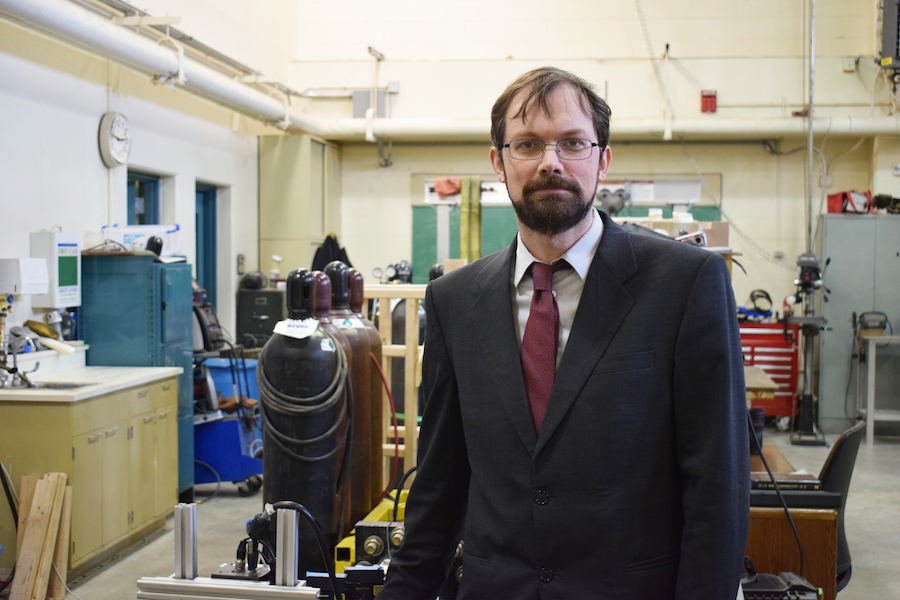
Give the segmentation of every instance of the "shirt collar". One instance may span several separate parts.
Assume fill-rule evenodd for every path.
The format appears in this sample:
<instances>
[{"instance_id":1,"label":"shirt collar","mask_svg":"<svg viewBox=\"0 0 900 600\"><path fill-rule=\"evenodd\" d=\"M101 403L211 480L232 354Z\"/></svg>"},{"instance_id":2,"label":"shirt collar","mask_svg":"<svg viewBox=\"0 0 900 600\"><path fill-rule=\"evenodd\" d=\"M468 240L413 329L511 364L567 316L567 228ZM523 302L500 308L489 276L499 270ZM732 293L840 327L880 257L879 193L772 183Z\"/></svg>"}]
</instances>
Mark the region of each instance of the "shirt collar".
<instances>
[{"instance_id":1,"label":"shirt collar","mask_svg":"<svg viewBox=\"0 0 900 600\"><path fill-rule=\"evenodd\" d=\"M604 229L603 222L595 209L592 222L588 231L571 246L560 258L566 260L578 274L583 282L586 278L591 264L598 248ZM534 257L521 240L520 234L516 235L516 261L513 285L518 286L532 262L541 262Z\"/></svg>"}]
</instances>

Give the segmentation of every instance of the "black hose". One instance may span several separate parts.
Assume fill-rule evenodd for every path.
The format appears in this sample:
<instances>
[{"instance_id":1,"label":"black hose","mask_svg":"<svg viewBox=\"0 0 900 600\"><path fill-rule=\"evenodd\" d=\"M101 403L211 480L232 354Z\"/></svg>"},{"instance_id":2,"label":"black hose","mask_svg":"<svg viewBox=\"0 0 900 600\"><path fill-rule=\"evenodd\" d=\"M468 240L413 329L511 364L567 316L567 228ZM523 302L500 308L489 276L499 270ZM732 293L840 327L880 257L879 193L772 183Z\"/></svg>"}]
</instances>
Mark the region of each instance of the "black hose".
<instances>
[{"instance_id":1,"label":"black hose","mask_svg":"<svg viewBox=\"0 0 900 600\"><path fill-rule=\"evenodd\" d=\"M324 454L313 457L301 455L288 448L285 444L301 446L317 443L333 435L348 413L348 405L352 405L352 391L348 381L349 373L346 356L340 344L332 338L339 357L338 367L332 380L322 393L306 398L289 396L274 388L265 375L263 354L257 364L257 380L260 391L260 399L259 406L263 431L271 434L271 439L280 449L293 458L302 462L317 462L331 457L343 447L352 430L352 419L348 419L348 424L336 446ZM296 439L286 435L276 429L267 415L268 410L299 416L307 416L330 408L344 396L345 389L347 401L342 405L340 415L325 433L310 439Z\"/></svg>"},{"instance_id":2,"label":"black hose","mask_svg":"<svg viewBox=\"0 0 900 600\"><path fill-rule=\"evenodd\" d=\"M7 479L5 466L0 461L0 477L8 502L13 518L14 526L18 532L18 513L12 494L10 487L10 483ZM13 581L15 574L15 566L13 566L7 581L0 581L0 592L3 592Z\"/></svg>"},{"instance_id":3,"label":"black hose","mask_svg":"<svg viewBox=\"0 0 900 600\"><path fill-rule=\"evenodd\" d=\"M399 503L401 492L406 481L413 473L417 471L417 466L414 466L405 473L401 479L397 487L397 492L394 501L392 521L397 521L398 517L399 507Z\"/></svg>"}]
</instances>

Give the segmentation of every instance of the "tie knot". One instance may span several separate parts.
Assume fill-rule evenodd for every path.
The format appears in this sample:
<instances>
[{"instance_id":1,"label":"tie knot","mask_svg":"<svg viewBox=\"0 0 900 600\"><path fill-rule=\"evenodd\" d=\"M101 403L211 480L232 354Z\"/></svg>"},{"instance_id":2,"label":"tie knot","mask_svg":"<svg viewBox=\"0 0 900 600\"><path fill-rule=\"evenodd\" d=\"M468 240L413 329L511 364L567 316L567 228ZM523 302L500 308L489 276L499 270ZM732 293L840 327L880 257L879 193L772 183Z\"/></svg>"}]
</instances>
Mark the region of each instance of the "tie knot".
<instances>
[{"instance_id":1,"label":"tie knot","mask_svg":"<svg viewBox=\"0 0 900 600\"><path fill-rule=\"evenodd\" d=\"M567 269L572 267L565 260L561 260L551 265L535 261L531 264L531 272L533 280L533 285L535 290L548 291L552 291L552 276L554 272L561 270Z\"/></svg>"}]
</instances>

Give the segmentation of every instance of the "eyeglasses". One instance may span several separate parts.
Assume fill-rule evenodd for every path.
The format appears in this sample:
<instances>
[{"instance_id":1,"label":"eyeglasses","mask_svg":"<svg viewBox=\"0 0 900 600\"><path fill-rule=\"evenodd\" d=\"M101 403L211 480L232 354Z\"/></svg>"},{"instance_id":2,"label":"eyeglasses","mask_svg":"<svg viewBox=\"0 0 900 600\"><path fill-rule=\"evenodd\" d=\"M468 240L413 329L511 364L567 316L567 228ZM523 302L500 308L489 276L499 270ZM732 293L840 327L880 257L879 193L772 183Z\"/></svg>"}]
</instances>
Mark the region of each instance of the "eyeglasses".
<instances>
[{"instance_id":1,"label":"eyeglasses","mask_svg":"<svg viewBox=\"0 0 900 600\"><path fill-rule=\"evenodd\" d=\"M594 147L599 147L600 144L587 139L568 139L560 141L556 144L547 144L540 140L528 139L519 139L503 145L508 151L511 158L517 160L537 160L542 158L547 146L555 146L558 156L564 160L584 160L590 158Z\"/></svg>"}]
</instances>

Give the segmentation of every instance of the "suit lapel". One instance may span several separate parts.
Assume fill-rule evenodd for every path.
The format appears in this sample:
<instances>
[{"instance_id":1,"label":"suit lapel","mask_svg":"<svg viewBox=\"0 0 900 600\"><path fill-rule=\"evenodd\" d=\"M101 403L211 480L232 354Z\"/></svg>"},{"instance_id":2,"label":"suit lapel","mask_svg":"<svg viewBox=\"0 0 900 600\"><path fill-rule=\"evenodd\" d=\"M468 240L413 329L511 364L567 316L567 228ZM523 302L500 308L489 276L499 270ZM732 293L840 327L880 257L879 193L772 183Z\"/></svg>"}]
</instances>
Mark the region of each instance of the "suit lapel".
<instances>
[{"instance_id":1,"label":"suit lapel","mask_svg":"<svg viewBox=\"0 0 900 600\"><path fill-rule=\"evenodd\" d=\"M623 286L624 282L638 269L628 234L609 219L602 211L600 215L604 222L604 232L598 249L587 276L584 289L565 351L557 372L547 411L535 449L535 454L542 449L564 418L633 305L633 299Z\"/></svg>"},{"instance_id":2,"label":"suit lapel","mask_svg":"<svg viewBox=\"0 0 900 600\"><path fill-rule=\"evenodd\" d=\"M494 382L494 391L507 413L513 426L529 454L533 453L537 437L531 419L522 375L518 344L513 321L512 294L510 283L515 254L516 241L506 251L496 256L492 263L484 268L477 278L480 294L472 306L472 320L482 354L483 364L488 366Z\"/></svg>"}]
</instances>

